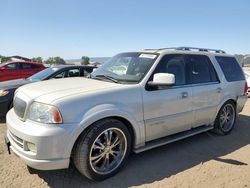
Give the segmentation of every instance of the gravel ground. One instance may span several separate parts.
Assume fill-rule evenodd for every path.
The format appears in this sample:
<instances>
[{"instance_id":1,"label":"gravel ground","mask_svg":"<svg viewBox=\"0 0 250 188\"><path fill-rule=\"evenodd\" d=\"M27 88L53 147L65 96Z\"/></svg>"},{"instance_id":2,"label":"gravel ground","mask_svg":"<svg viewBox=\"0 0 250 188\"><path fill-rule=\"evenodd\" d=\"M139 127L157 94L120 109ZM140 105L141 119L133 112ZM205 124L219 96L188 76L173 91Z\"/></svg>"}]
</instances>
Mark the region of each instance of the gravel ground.
<instances>
[{"instance_id":1,"label":"gravel ground","mask_svg":"<svg viewBox=\"0 0 250 188\"><path fill-rule=\"evenodd\" d=\"M35 170L29 171L25 164L18 158L14 155L8 155L3 140L6 130L6 126L3 119L0 123L0 187L61 187L131 187L193 187L235 187L250 187L250 101L249 99L243 111L239 116L235 128L230 135L224 136L218 136L209 132L205 133L174 143L148 151L135 155L131 156L127 165L121 172L114 177L102 182L93 182L83 177L76 171L74 167L65 170L47 171L41 171Z\"/></svg>"}]
</instances>

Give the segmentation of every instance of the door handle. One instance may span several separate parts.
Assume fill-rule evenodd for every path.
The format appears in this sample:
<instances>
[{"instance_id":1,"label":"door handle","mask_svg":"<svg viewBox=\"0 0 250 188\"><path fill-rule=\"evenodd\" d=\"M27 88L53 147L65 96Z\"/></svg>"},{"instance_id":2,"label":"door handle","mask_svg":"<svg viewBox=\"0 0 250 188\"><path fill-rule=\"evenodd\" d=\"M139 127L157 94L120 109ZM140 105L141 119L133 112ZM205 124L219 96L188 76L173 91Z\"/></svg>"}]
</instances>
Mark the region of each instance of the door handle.
<instances>
[{"instance_id":1,"label":"door handle","mask_svg":"<svg viewBox=\"0 0 250 188\"><path fill-rule=\"evenodd\" d=\"M188 92L182 92L181 94L182 98L187 98L188 96Z\"/></svg>"},{"instance_id":2,"label":"door handle","mask_svg":"<svg viewBox=\"0 0 250 188\"><path fill-rule=\"evenodd\" d=\"M216 89L217 93L221 93L222 89L221 87L220 87Z\"/></svg>"}]
</instances>

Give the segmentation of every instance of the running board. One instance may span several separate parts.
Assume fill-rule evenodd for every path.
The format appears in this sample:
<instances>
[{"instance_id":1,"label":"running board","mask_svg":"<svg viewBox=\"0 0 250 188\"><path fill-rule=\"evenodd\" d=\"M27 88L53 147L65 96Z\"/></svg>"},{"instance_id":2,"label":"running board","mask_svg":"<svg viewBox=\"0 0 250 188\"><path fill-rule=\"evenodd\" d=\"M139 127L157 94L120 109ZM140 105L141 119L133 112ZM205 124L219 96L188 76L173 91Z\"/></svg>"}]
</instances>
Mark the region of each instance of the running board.
<instances>
[{"instance_id":1,"label":"running board","mask_svg":"<svg viewBox=\"0 0 250 188\"><path fill-rule=\"evenodd\" d=\"M172 135L161 138L147 142L144 146L134 150L135 153L139 153L147 150L161 146L167 144L183 139L200 133L205 132L214 128L214 126L212 125L203 125L205 126L196 127L198 128L193 128L189 130Z\"/></svg>"}]
</instances>

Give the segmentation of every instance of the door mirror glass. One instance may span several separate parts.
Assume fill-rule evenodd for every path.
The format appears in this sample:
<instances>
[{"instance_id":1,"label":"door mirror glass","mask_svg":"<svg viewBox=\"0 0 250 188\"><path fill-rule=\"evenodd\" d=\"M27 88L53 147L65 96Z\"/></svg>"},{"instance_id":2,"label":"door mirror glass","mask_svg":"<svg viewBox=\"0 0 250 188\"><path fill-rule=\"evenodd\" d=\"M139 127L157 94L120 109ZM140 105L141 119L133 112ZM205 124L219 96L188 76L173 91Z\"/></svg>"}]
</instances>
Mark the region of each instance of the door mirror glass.
<instances>
[{"instance_id":1,"label":"door mirror glass","mask_svg":"<svg viewBox=\"0 0 250 188\"><path fill-rule=\"evenodd\" d=\"M154 74L153 79L154 80L147 83L151 86L171 86L175 84L175 75L170 73L156 73L157 74Z\"/></svg>"}]
</instances>

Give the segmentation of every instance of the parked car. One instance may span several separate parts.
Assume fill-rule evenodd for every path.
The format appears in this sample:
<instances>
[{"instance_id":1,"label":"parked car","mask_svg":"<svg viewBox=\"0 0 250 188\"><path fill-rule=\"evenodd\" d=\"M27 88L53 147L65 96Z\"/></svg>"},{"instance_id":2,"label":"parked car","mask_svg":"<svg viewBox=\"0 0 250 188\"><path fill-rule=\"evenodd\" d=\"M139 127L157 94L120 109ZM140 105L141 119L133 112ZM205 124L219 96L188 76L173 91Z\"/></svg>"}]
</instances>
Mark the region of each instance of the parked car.
<instances>
[{"instance_id":1,"label":"parked car","mask_svg":"<svg viewBox=\"0 0 250 188\"><path fill-rule=\"evenodd\" d=\"M244 71L245 76L247 81L248 87L247 96L250 97L250 71Z\"/></svg>"},{"instance_id":2,"label":"parked car","mask_svg":"<svg viewBox=\"0 0 250 188\"><path fill-rule=\"evenodd\" d=\"M237 115L242 110L247 99L247 84L242 70L234 56L226 54L223 50L200 49L185 47L169 49L152 49L136 52L122 53L115 56L92 73L92 79L78 78L45 81L31 84L22 87L17 90L14 99L14 108L7 113L7 133L6 142L8 147L30 167L42 170L47 170L68 168L71 159L81 174L93 180L103 180L116 174L126 162L131 151L137 153L185 138L205 131L212 130L222 135L230 134L235 124Z\"/></svg>"},{"instance_id":3,"label":"parked car","mask_svg":"<svg viewBox=\"0 0 250 188\"><path fill-rule=\"evenodd\" d=\"M92 72L94 68L97 68L94 66L74 66L60 65L62 66L57 66L49 68L37 73L30 77L23 79L19 79L1 82L0 83L0 116L5 116L9 109L13 108L13 99L15 91L17 88L23 85L39 81L45 80L62 78L75 77L90 77L90 73Z\"/></svg>"},{"instance_id":4,"label":"parked car","mask_svg":"<svg viewBox=\"0 0 250 188\"><path fill-rule=\"evenodd\" d=\"M24 61L12 61L14 62L3 63L5 64L0 64L0 82L10 80L22 78L26 78L46 68L42 65L42 64L34 62Z\"/></svg>"}]
</instances>

